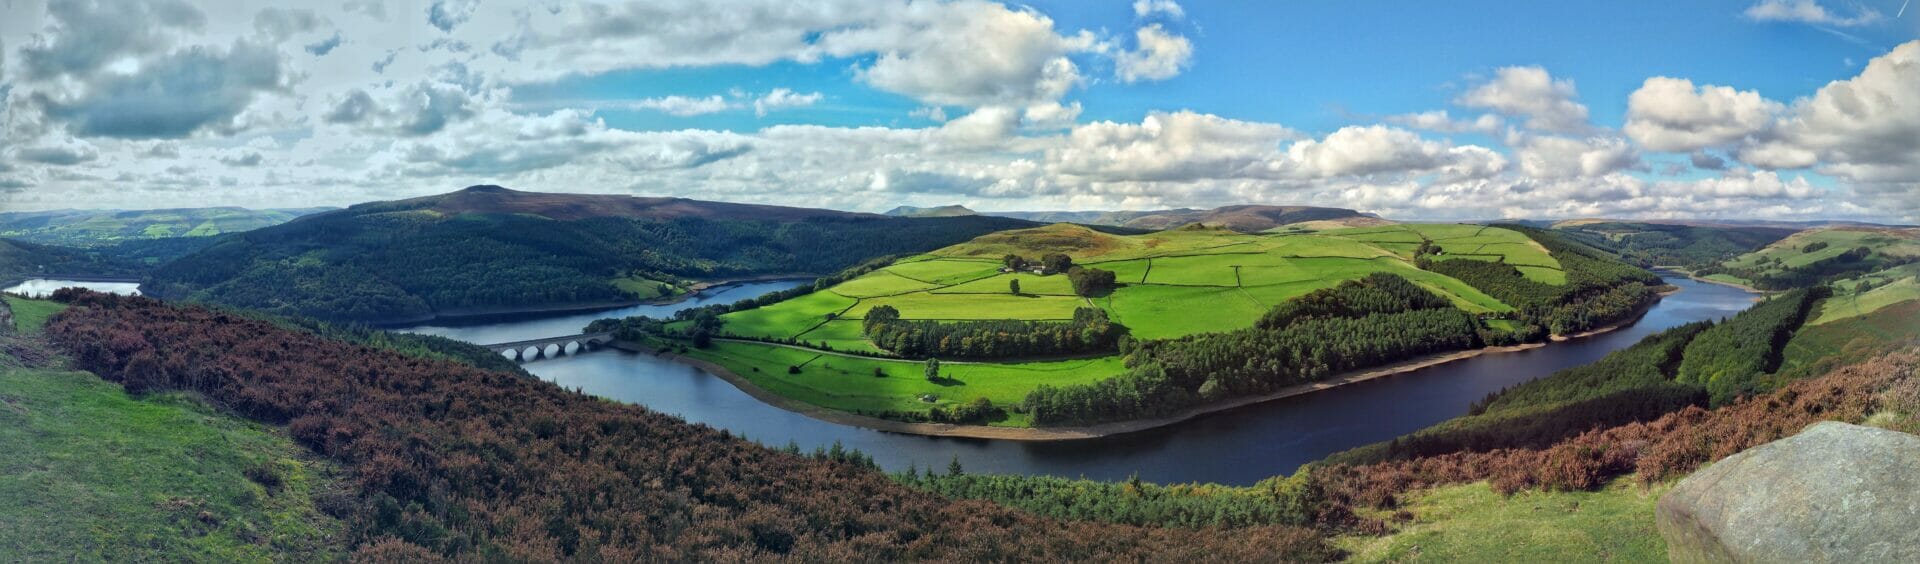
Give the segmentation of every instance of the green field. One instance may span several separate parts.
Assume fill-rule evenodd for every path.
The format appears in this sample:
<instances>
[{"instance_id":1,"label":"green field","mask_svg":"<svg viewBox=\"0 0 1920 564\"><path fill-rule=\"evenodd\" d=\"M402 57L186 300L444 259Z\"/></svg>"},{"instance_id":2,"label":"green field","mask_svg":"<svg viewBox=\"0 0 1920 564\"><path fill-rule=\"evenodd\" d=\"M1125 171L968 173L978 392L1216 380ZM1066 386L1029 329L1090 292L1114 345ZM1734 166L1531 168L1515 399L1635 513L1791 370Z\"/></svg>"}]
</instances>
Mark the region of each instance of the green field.
<instances>
[{"instance_id":1,"label":"green field","mask_svg":"<svg viewBox=\"0 0 1920 564\"><path fill-rule=\"evenodd\" d=\"M1873 273L1868 275L1835 283L1835 295L1822 303L1818 313L1809 324L1819 325L1843 319L1867 314L1892 305L1911 300L1920 300L1920 262ZM1864 293L1855 290L1861 282L1871 282L1874 286Z\"/></svg>"},{"instance_id":2,"label":"green field","mask_svg":"<svg viewBox=\"0 0 1920 564\"><path fill-rule=\"evenodd\" d=\"M343 524L315 508L314 495L329 488L337 471L300 448L282 430L224 415L203 403L175 393L132 399L117 386L84 372L17 368L0 370L0 528L0 561L323 561L343 558L337 549L346 532ZM247 471L279 478L271 489L247 477Z\"/></svg>"},{"instance_id":3,"label":"green field","mask_svg":"<svg viewBox=\"0 0 1920 564\"><path fill-rule=\"evenodd\" d=\"M1411 252L1425 241L1439 246L1442 253L1460 252L1517 265L1531 278L1564 283L1558 262L1522 233L1477 225L1400 225L1301 233L1255 235L1215 229L1186 228L1140 235L1112 235L1063 224L990 234L965 243L908 258L828 288L795 299L721 316L726 334L755 338L797 339L803 347L885 354L865 339L861 321L874 307L891 306L908 320L1070 320L1078 307L1098 307L1140 339L1161 339L1248 327L1274 306L1307 293L1382 271L1400 275L1475 313L1511 312L1513 308L1458 280L1414 267ZM786 379L786 366L811 360L822 352L731 342L715 349L693 353L731 368L782 395L823 406L853 411L924 411L933 405L915 399L920 394L947 388L942 401L986 397L1001 405L1014 405L1039 384L1062 385L1119 373L1118 359L1100 360L1100 370L1036 371L1027 363L972 364L963 370L993 384L984 392L935 386L919 378L802 379L803 385ZM1001 272L1000 258L1009 253L1035 259L1051 252L1066 252L1082 265L1114 271L1121 285L1108 295L1086 298L1075 295L1067 276ZM833 361L850 372L871 372L870 362L892 367L891 360L846 359ZM995 424L1022 425L1025 420L1017 416ZM1021 294L1010 293L1011 281L1019 281Z\"/></svg>"},{"instance_id":4,"label":"green field","mask_svg":"<svg viewBox=\"0 0 1920 564\"><path fill-rule=\"evenodd\" d=\"M65 307L52 301L25 299L5 295L4 300L11 309L14 317L14 323L17 330L28 332L37 332L46 322L49 317Z\"/></svg>"},{"instance_id":5,"label":"green field","mask_svg":"<svg viewBox=\"0 0 1920 564\"><path fill-rule=\"evenodd\" d=\"M1493 491L1485 482L1436 488L1415 495L1405 509L1415 515L1412 522L1399 524L1394 532L1384 537L1358 536L1341 539L1353 562L1667 562L1666 546L1655 527L1655 502L1669 486L1657 486L1648 491L1630 479L1619 479L1596 492L1548 492L1532 490L1505 497Z\"/></svg>"},{"instance_id":6,"label":"green field","mask_svg":"<svg viewBox=\"0 0 1920 564\"><path fill-rule=\"evenodd\" d=\"M1030 391L1041 384L1061 385L1090 382L1112 377L1124 369L1118 357L1052 361L1005 363L943 363L942 380L936 383L925 379L923 362L855 357L760 343L721 341L706 349L689 349L688 356L713 362L771 392L819 406L856 413L873 413L883 411L924 411L937 405L950 407L983 397L1000 406L1018 405ZM990 423L996 426L1027 427L1031 422L1022 414L1010 413L1008 419ZM800 374L788 374L788 366L803 366ZM925 402L919 397L931 394L937 401ZM875 377L876 367L887 376Z\"/></svg>"},{"instance_id":7,"label":"green field","mask_svg":"<svg viewBox=\"0 0 1920 564\"><path fill-rule=\"evenodd\" d=\"M1752 253L1747 253L1725 263L1726 267L1765 273L1803 267L1818 261L1834 257L1858 247L1867 247L1873 251L1873 256L1898 256L1903 257L1920 256L1920 239L1910 231L1841 228L1809 230L1797 233ZM1824 247L1808 252L1808 247L1824 242Z\"/></svg>"}]
</instances>

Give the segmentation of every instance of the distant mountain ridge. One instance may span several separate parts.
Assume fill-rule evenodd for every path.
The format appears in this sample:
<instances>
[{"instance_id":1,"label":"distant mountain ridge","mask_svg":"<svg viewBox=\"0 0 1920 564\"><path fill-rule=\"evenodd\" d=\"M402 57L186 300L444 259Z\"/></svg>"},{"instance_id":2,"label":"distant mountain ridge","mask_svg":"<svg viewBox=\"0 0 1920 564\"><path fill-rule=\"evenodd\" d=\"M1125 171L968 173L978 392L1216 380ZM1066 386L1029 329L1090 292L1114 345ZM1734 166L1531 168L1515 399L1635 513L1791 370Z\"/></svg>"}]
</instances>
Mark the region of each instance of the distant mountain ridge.
<instances>
[{"instance_id":1,"label":"distant mountain ridge","mask_svg":"<svg viewBox=\"0 0 1920 564\"><path fill-rule=\"evenodd\" d=\"M1013 218L1045 223L1070 223L1152 230L1165 230L1193 224L1202 224L1251 233L1264 231L1288 225L1310 222L1333 222L1326 227L1354 227L1380 225L1392 223L1375 215L1348 209L1307 206L1233 205L1209 209L1182 208L1165 210L1079 211L1032 211L976 212L959 204L934 207L901 206L887 212L888 216L911 217L937 217L971 215L982 215Z\"/></svg>"},{"instance_id":2,"label":"distant mountain ridge","mask_svg":"<svg viewBox=\"0 0 1920 564\"><path fill-rule=\"evenodd\" d=\"M203 237L250 230L280 224L303 216L334 209L323 208L252 209L236 207L208 207L141 210L60 210L0 213L0 236L38 243L74 246L99 246L127 241L181 237Z\"/></svg>"},{"instance_id":3,"label":"distant mountain ridge","mask_svg":"<svg viewBox=\"0 0 1920 564\"><path fill-rule=\"evenodd\" d=\"M141 286L144 293L164 298L195 300L338 321L393 323L422 321L440 316L604 307L654 298L692 281L775 275L827 274L879 256L917 253L959 243L989 232L1034 226L1031 221L983 216L904 218L830 210L651 197L525 192L485 184L434 196L360 204L271 227L219 237L212 245L156 268Z\"/></svg>"}]
</instances>

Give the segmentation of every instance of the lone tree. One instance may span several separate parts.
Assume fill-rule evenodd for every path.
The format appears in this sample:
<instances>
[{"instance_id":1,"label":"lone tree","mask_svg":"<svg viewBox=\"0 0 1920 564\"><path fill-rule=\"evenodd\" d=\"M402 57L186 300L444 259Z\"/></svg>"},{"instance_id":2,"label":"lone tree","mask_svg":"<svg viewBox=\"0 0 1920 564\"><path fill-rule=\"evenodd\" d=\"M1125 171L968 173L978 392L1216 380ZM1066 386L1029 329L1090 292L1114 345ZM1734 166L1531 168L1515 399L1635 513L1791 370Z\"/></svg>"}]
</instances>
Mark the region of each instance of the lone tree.
<instances>
[{"instance_id":1,"label":"lone tree","mask_svg":"<svg viewBox=\"0 0 1920 564\"><path fill-rule=\"evenodd\" d=\"M961 463L959 462L956 453L952 458L947 468L948 476L961 476L964 472Z\"/></svg>"},{"instance_id":2,"label":"lone tree","mask_svg":"<svg viewBox=\"0 0 1920 564\"><path fill-rule=\"evenodd\" d=\"M1019 280L1014 279L1009 281L1009 286L1011 294L1017 295L1021 294L1021 290Z\"/></svg>"},{"instance_id":3,"label":"lone tree","mask_svg":"<svg viewBox=\"0 0 1920 564\"><path fill-rule=\"evenodd\" d=\"M928 358L925 363L925 376L928 381L936 381L940 378L939 374L940 366L938 359L934 358Z\"/></svg>"}]
</instances>

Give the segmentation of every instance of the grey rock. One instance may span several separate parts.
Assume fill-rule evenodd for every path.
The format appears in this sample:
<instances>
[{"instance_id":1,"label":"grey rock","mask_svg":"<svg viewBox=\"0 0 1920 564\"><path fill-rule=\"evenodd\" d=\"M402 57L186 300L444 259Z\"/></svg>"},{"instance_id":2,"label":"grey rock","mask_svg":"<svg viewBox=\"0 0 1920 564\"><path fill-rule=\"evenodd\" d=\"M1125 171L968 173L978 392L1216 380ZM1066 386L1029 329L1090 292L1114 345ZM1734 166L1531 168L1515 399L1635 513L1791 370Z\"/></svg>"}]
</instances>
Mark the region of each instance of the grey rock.
<instances>
[{"instance_id":1,"label":"grey rock","mask_svg":"<svg viewBox=\"0 0 1920 564\"><path fill-rule=\"evenodd\" d=\"M1920 562L1920 437L1900 432L1825 421L1810 426L1798 434L1733 455L1685 478L1657 503L1657 527L1668 543L1669 557L1673 562Z\"/></svg>"}]
</instances>

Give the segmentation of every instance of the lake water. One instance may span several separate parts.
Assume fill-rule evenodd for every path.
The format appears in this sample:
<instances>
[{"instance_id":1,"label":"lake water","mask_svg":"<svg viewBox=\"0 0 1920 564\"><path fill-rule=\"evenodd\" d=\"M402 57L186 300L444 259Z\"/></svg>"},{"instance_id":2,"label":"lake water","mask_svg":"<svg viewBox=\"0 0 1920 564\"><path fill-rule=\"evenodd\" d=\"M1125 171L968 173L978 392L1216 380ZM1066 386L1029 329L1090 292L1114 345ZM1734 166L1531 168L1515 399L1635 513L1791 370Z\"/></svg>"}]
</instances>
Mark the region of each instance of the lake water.
<instances>
[{"instance_id":1,"label":"lake water","mask_svg":"<svg viewBox=\"0 0 1920 564\"><path fill-rule=\"evenodd\" d=\"M44 297L61 288L72 287L79 287L101 292L125 295L139 295L138 282L97 282L51 279L32 279L4 289L5 292L24 295L31 297Z\"/></svg>"},{"instance_id":2,"label":"lake water","mask_svg":"<svg viewBox=\"0 0 1920 564\"><path fill-rule=\"evenodd\" d=\"M1043 443L926 437L882 432L820 421L759 402L727 382L695 368L644 354L604 351L524 364L527 371L561 386L674 414L776 447L794 442L809 450L836 442L866 452L887 469L943 467L956 456L969 472L1043 474L1119 481L1134 473L1153 483L1210 482L1242 485L1295 471L1300 465L1349 448L1389 439L1465 413L1469 405L1492 391L1595 360L1655 332L1689 322L1727 317L1750 306L1755 297L1741 290L1672 276L1667 280L1684 290L1661 301L1634 325L1610 333L1521 352L1489 355L1214 414L1160 429L1092 440ZM458 327L424 327L417 330L483 343L546 337L576 331L591 319L612 314L565 316L566 321L537 320ZM692 301L637 313L660 316L701 303L726 302L794 285L769 283L730 287Z\"/></svg>"}]
</instances>

